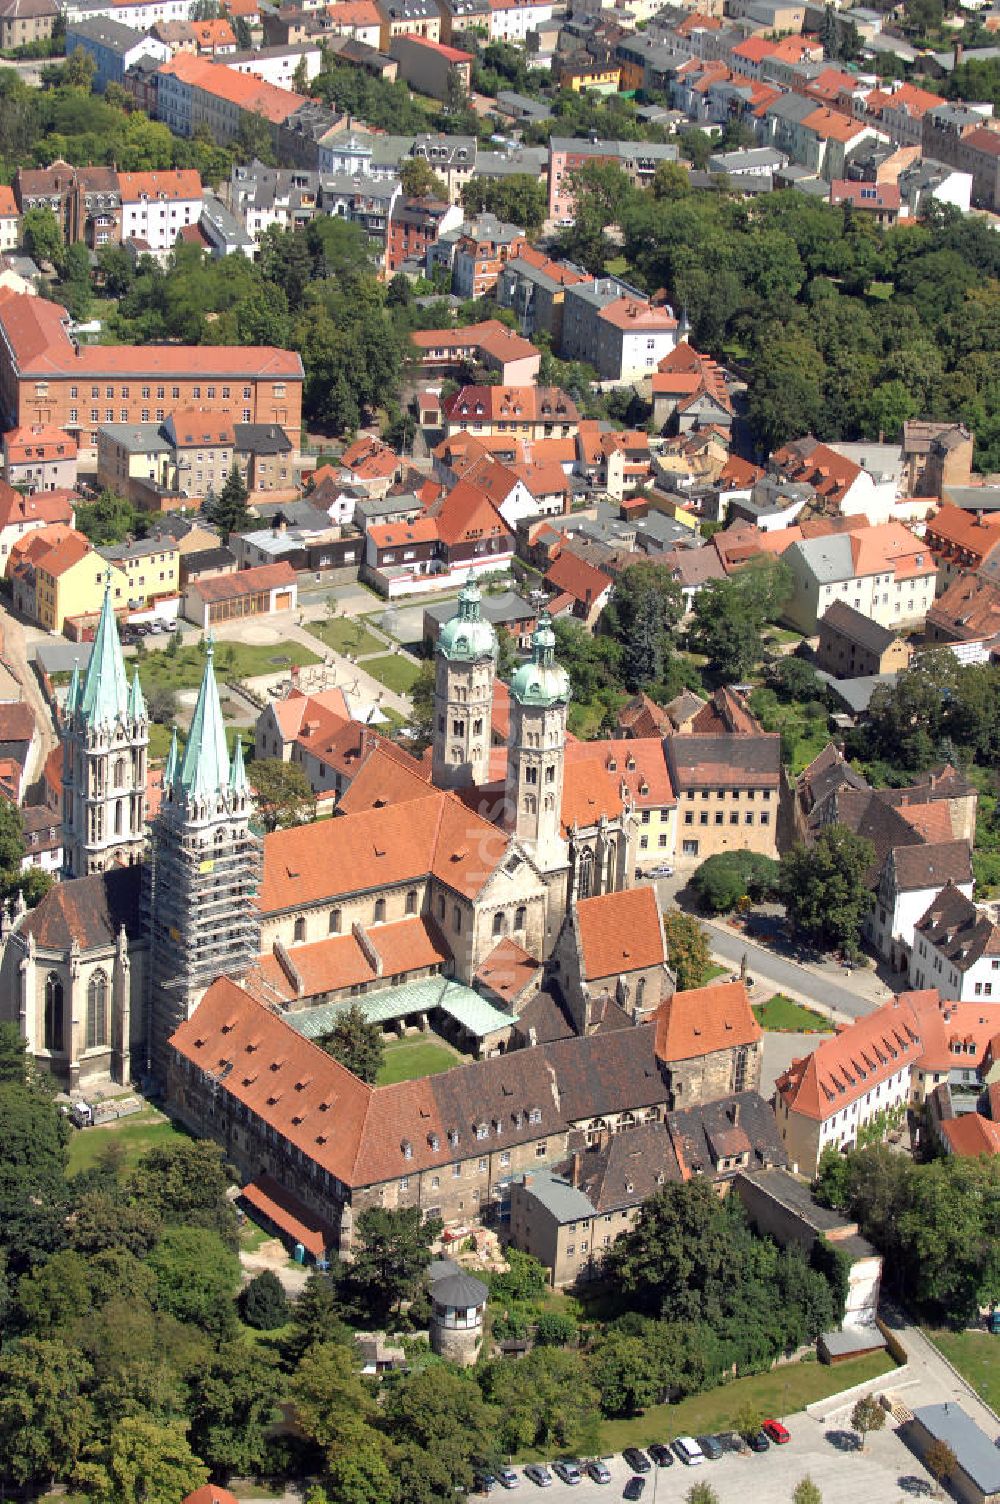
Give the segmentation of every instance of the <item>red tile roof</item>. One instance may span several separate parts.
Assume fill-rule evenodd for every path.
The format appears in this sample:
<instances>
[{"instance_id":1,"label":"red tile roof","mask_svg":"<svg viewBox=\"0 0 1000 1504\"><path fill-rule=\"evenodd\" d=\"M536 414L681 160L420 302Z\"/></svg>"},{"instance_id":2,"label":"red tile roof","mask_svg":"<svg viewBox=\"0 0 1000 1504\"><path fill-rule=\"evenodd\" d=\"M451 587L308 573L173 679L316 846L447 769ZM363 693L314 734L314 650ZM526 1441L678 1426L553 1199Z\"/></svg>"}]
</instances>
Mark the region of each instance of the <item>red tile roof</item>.
<instances>
[{"instance_id":1,"label":"red tile roof","mask_svg":"<svg viewBox=\"0 0 1000 1504\"><path fill-rule=\"evenodd\" d=\"M264 1173L243 1187L240 1197L294 1241L301 1244L316 1259L322 1258L328 1249L335 1247L338 1241L337 1232L276 1181L271 1175ZM232 1497L219 1491L218 1498Z\"/></svg>"},{"instance_id":2,"label":"red tile roof","mask_svg":"<svg viewBox=\"0 0 1000 1504\"><path fill-rule=\"evenodd\" d=\"M190 588L206 603L216 603L263 591L268 591L294 585L296 581L296 575L292 566L286 559L279 563L254 567L231 575L211 577L192 582Z\"/></svg>"},{"instance_id":3,"label":"red tile roof","mask_svg":"<svg viewBox=\"0 0 1000 1504\"><path fill-rule=\"evenodd\" d=\"M609 589L613 582L610 576L566 548L557 557L549 566L544 582L549 589L570 595L577 601L588 606L592 605Z\"/></svg>"},{"instance_id":4,"label":"red tile roof","mask_svg":"<svg viewBox=\"0 0 1000 1504\"><path fill-rule=\"evenodd\" d=\"M433 358L431 352L439 350L459 352L468 349L484 351L503 363L539 355L537 347L498 320L487 320L474 325L424 330L416 330L411 333L411 340L424 354L424 359Z\"/></svg>"},{"instance_id":5,"label":"red tile roof","mask_svg":"<svg viewBox=\"0 0 1000 1504\"><path fill-rule=\"evenodd\" d=\"M840 179L834 179L831 184L830 201L832 205L847 204L856 209L876 211L885 210L898 212L901 204L901 191L898 184L885 183L877 184Z\"/></svg>"},{"instance_id":6,"label":"red tile roof","mask_svg":"<svg viewBox=\"0 0 1000 1504\"><path fill-rule=\"evenodd\" d=\"M584 978L590 982L664 964L667 959L656 892L653 885L622 890L578 901L575 909L581 947Z\"/></svg>"},{"instance_id":7,"label":"red tile roof","mask_svg":"<svg viewBox=\"0 0 1000 1504\"><path fill-rule=\"evenodd\" d=\"M378 971L369 957L369 952L353 932L330 936L314 943L288 947L285 954L301 982L301 991L294 985L277 955L264 956L259 963L260 972L270 989L289 1002L299 998L313 998L379 980L386 983L392 978L423 969L442 965L451 960L451 953L433 922L418 915L365 930L367 943L382 959L382 970Z\"/></svg>"},{"instance_id":8,"label":"red tile roof","mask_svg":"<svg viewBox=\"0 0 1000 1504\"><path fill-rule=\"evenodd\" d=\"M24 496L5 481L0 481L0 528L19 523L29 523L42 525L63 524L71 527L73 519L73 506L62 495L54 497L44 492ZM6 436L5 442L28 431L22 428Z\"/></svg>"},{"instance_id":9,"label":"red tile roof","mask_svg":"<svg viewBox=\"0 0 1000 1504\"><path fill-rule=\"evenodd\" d=\"M693 1058L725 1049L755 1044L762 1038L762 1031L753 1014L744 982L714 983L702 988L676 992L658 1008L655 1021L657 1058L666 1063Z\"/></svg>"},{"instance_id":10,"label":"red tile roof","mask_svg":"<svg viewBox=\"0 0 1000 1504\"><path fill-rule=\"evenodd\" d=\"M941 1122L940 1129L952 1154L962 1157L977 1157L984 1154L1000 1154L1000 1123L993 1122L975 1111Z\"/></svg>"},{"instance_id":11,"label":"red tile roof","mask_svg":"<svg viewBox=\"0 0 1000 1504\"><path fill-rule=\"evenodd\" d=\"M536 978L540 968L539 962L508 936L500 941L481 964L476 974L476 979L482 986L509 1003L518 997Z\"/></svg>"},{"instance_id":12,"label":"red tile roof","mask_svg":"<svg viewBox=\"0 0 1000 1504\"><path fill-rule=\"evenodd\" d=\"M235 1495L215 1485L205 1485L189 1495L183 1500L181 1504L240 1504Z\"/></svg>"},{"instance_id":13,"label":"red tile roof","mask_svg":"<svg viewBox=\"0 0 1000 1504\"><path fill-rule=\"evenodd\" d=\"M307 102L304 96L269 83L253 75L241 73L224 65L180 51L157 70L160 75L168 74L178 77L183 83L235 105L240 109L260 116L272 124L281 123Z\"/></svg>"},{"instance_id":14,"label":"red tile roof","mask_svg":"<svg viewBox=\"0 0 1000 1504\"><path fill-rule=\"evenodd\" d=\"M845 144L852 140L865 129L864 124L841 112L824 107L820 107L804 118L801 123L803 128L811 131L822 139L838 141Z\"/></svg>"},{"instance_id":15,"label":"red tile roof","mask_svg":"<svg viewBox=\"0 0 1000 1504\"><path fill-rule=\"evenodd\" d=\"M203 192L200 174L195 170L180 169L171 171L119 172L118 179L122 203L137 202L143 198L154 199L201 201ZM198 25L224 25L232 33L227 22L210 23L192 23Z\"/></svg>"},{"instance_id":16,"label":"red tile roof","mask_svg":"<svg viewBox=\"0 0 1000 1504\"><path fill-rule=\"evenodd\" d=\"M438 536L444 544L451 547L467 542L490 538L499 539L508 550L513 547L514 535L488 496L477 486L462 479L451 491L431 505L427 513L435 521Z\"/></svg>"}]
</instances>

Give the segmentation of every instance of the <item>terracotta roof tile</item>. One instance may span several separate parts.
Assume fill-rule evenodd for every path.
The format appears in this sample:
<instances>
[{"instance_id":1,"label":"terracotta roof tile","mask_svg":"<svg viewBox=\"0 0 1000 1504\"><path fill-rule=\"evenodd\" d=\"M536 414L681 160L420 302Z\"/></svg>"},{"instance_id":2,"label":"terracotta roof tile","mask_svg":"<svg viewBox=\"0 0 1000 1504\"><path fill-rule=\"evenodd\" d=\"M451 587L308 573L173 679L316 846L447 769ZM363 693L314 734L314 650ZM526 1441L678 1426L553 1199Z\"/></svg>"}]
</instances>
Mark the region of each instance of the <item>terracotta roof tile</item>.
<instances>
[{"instance_id":1,"label":"terracotta roof tile","mask_svg":"<svg viewBox=\"0 0 1000 1504\"><path fill-rule=\"evenodd\" d=\"M622 890L578 901L576 908L576 919L580 937L585 979L591 981L664 964L666 957L659 907L654 886L645 886Z\"/></svg>"},{"instance_id":2,"label":"terracotta roof tile","mask_svg":"<svg viewBox=\"0 0 1000 1504\"><path fill-rule=\"evenodd\" d=\"M189 587L206 603L216 603L263 591L268 591L296 584L296 575L292 566L286 559L279 563L259 566L230 575L210 577L192 582Z\"/></svg>"},{"instance_id":3,"label":"terracotta roof tile","mask_svg":"<svg viewBox=\"0 0 1000 1504\"><path fill-rule=\"evenodd\" d=\"M657 1058L666 1063L688 1059L725 1049L755 1044L762 1038L762 1031L752 1012L744 982L714 983L702 988L677 992L659 1006L655 1020Z\"/></svg>"}]
</instances>

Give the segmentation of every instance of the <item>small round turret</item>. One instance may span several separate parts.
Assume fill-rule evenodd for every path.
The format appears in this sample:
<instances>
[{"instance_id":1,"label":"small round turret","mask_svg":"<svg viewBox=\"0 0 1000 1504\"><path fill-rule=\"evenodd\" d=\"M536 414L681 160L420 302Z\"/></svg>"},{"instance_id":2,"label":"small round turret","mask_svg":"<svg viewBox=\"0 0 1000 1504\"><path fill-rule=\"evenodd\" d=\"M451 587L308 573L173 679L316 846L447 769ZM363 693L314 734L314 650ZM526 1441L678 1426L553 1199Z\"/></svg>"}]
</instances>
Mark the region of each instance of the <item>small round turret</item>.
<instances>
[{"instance_id":1,"label":"small round turret","mask_svg":"<svg viewBox=\"0 0 1000 1504\"><path fill-rule=\"evenodd\" d=\"M542 706L568 702L571 693L569 673L555 661L555 636L548 613L542 612L532 639L532 659L516 670L510 685L510 694L524 705Z\"/></svg>"}]
</instances>

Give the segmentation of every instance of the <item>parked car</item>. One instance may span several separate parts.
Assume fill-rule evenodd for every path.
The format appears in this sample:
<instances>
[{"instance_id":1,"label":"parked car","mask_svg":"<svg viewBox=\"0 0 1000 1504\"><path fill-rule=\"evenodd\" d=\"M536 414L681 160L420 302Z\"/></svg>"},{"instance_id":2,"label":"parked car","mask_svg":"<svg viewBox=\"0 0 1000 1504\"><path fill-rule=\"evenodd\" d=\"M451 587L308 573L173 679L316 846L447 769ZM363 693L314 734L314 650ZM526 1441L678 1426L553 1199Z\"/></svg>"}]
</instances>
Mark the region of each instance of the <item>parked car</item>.
<instances>
[{"instance_id":1,"label":"parked car","mask_svg":"<svg viewBox=\"0 0 1000 1504\"><path fill-rule=\"evenodd\" d=\"M747 1442L751 1451L761 1453L769 1450L770 1443L763 1429L747 1437Z\"/></svg>"},{"instance_id":2,"label":"parked car","mask_svg":"<svg viewBox=\"0 0 1000 1504\"><path fill-rule=\"evenodd\" d=\"M726 1431L716 1434L716 1439L724 1454L729 1453L741 1455L746 1453L748 1449L744 1439L737 1431Z\"/></svg>"},{"instance_id":3,"label":"parked car","mask_svg":"<svg viewBox=\"0 0 1000 1504\"><path fill-rule=\"evenodd\" d=\"M651 1465L649 1459L642 1450L631 1446L623 1449L622 1456L634 1473L644 1474L650 1470Z\"/></svg>"},{"instance_id":4,"label":"parked car","mask_svg":"<svg viewBox=\"0 0 1000 1504\"><path fill-rule=\"evenodd\" d=\"M724 1450L714 1435L699 1435L696 1439L705 1457L709 1460L717 1460L721 1458Z\"/></svg>"},{"instance_id":5,"label":"parked car","mask_svg":"<svg viewBox=\"0 0 1000 1504\"><path fill-rule=\"evenodd\" d=\"M486 1472L475 1474L474 1481L474 1492L484 1495L492 1493L498 1486L498 1480L492 1473Z\"/></svg>"},{"instance_id":6,"label":"parked car","mask_svg":"<svg viewBox=\"0 0 1000 1504\"><path fill-rule=\"evenodd\" d=\"M606 1463L601 1459L592 1459L586 1463L586 1471L591 1480L599 1484L609 1484L612 1480L611 1472Z\"/></svg>"},{"instance_id":7,"label":"parked car","mask_svg":"<svg viewBox=\"0 0 1000 1504\"><path fill-rule=\"evenodd\" d=\"M579 1464L574 1460L559 1460L554 1463L552 1469L563 1482L569 1485L579 1485L582 1481L582 1474Z\"/></svg>"},{"instance_id":8,"label":"parked car","mask_svg":"<svg viewBox=\"0 0 1000 1504\"><path fill-rule=\"evenodd\" d=\"M668 1445L661 1443L653 1443L647 1449L648 1455L658 1467L670 1467L674 1461L674 1456Z\"/></svg>"},{"instance_id":9,"label":"parked car","mask_svg":"<svg viewBox=\"0 0 1000 1504\"><path fill-rule=\"evenodd\" d=\"M513 1467L505 1466L498 1469L497 1476L499 1482L506 1490L517 1486L520 1481L517 1471Z\"/></svg>"},{"instance_id":10,"label":"parked car","mask_svg":"<svg viewBox=\"0 0 1000 1504\"><path fill-rule=\"evenodd\" d=\"M763 1424L763 1429L770 1441L777 1445L787 1444L791 1439L789 1432L782 1422L772 1419L766 1419Z\"/></svg>"},{"instance_id":11,"label":"parked car","mask_svg":"<svg viewBox=\"0 0 1000 1504\"><path fill-rule=\"evenodd\" d=\"M668 878L674 876L674 868L668 864L662 863L654 866L637 871L636 875L638 878L653 879Z\"/></svg>"},{"instance_id":12,"label":"parked car","mask_svg":"<svg viewBox=\"0 0 1000 1504\"><path fill-rule=\"evenodd\" d=\"M696 1440L690 1436L680 1436L672 1444L675 1455L686 1465L690 1466L702 1464L705 1459L701 1448Z\"/></svg>"},{"instance_id":13,"label":"parked car","mask_svg":"<svg viewBox=\"0 0 1000 1504\"><path fill-rule=\"evenodd\" d=\"M530 1464L524 1468L525 1476L539 1487L544 1488L552 1486L553 1480L549 1470L544 1464Z\"/></svg>"},{"instance_id":14,"label":"parked car","mask_svg":"<svg viewBox=\"0 0 1000 1504\"><path fill-rule=\"evenodd\" d=\"M630 1501L636 1501L640 1500L643 1494L645 1486L645 1478L641 1476L635 1475L628 1480L623 1491L623 1499Z\"/></svg>"}]
</instances>

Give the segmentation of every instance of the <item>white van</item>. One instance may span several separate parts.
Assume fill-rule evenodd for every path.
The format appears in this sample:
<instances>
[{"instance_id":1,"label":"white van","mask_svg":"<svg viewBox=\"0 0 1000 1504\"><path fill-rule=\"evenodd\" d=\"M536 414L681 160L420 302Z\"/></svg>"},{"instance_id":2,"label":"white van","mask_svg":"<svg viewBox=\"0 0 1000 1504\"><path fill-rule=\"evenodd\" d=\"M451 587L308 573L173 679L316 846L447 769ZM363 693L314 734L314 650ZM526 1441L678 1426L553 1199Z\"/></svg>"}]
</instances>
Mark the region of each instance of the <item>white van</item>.
<instances>
[{"instance_id":1,"label":"white van","mask_svg":"<svg viewBox=\"0 0 1000 1504\"><path fill-rule=\"evenodd\" d=\"M697 1465L705 1462L705 1457L701 1448L694 1438L689 1436L683 1436L676 1439L673 1444L673 1450L680 1460L687 1465Z\"/></svg>"}]
</instances>

